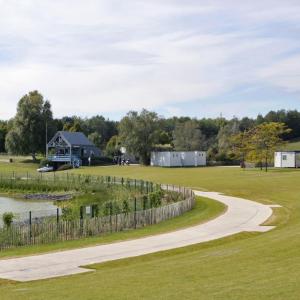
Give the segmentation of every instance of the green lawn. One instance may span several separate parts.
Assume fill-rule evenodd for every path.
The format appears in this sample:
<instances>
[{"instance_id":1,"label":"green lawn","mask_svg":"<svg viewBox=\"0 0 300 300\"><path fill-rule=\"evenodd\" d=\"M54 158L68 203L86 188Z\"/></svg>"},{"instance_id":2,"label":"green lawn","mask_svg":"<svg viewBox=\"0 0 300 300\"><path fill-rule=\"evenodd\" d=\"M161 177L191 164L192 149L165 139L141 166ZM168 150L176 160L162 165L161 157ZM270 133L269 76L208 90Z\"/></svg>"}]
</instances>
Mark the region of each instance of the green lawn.
<instances>
[{"instance_id":1,"label":"green lawn","mask_svg":"<svg viewBox=\"0 0 300 300\"><path fill-rule=\"evenodd\" d=\"M163 169L146 167L132 166L128 167L104 167L82 168L73 172L141 178L166 183L184 185L204 190L218 191L259 201L265 203L282 204L282 208L276 210L277 218L269 221L277 225L276 229L266 233L245 233L216 241L164 252L92 266L96 272L62 278L26 283L12 283L0 280L0 299L7 299L164 299L299 299L300 291L300 200L300 170L271 170L267 173L256 170L243 171L238 168L217 167L213 168Z\"/></svg>"}]
</instances>

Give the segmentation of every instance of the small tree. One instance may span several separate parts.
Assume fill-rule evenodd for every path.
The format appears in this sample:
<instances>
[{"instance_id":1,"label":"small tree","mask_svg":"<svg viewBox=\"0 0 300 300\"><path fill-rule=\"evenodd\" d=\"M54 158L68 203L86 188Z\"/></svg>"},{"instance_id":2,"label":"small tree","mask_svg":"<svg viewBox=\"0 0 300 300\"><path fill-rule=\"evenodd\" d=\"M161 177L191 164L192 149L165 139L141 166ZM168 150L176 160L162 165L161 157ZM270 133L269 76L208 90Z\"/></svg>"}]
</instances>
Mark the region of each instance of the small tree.
<instances>
[{"instance_id":1,"label":"small tree","mask_svg":"<svg viewBox=\"0 0 300 300\"><path fill-rule=\"evenodd\" d=\"M8 212L4 213L2 217L4 225L8 228L10 227L12 223L14 218L14 214L11 212Z\"/></svg>"},{"instance_id":2,"label":"small tree","mask_svg":"<svg viewBox=\"0 0 300 300\"><path fill-rule=\"evenodd\" d=\"M244 167L246 158L250 150L249 139L250 141L249 135L249 131L244 131L232 136L230 139L230 143L232 148L232 152L236 158L237 159L239 159L241 163L241 166Z\"/></svg>"},{"instance_id":3,"label":"small tree","mask_svg":"<svg viewBox=\"0 0 300 300\"><path fill-rule=\"evenodd\" d=\"M291 131L284 123L272 122L267 123L262 123L251 129L247 132L246 145L247 157L257 162L260 162L261 170L263 167L263 160L265 164L265 170L268 171L268 164L272 158L274 153L278 147L284 143L283 138L282 140L283 135L288 133Z\"/></svg>"}]
</instances>

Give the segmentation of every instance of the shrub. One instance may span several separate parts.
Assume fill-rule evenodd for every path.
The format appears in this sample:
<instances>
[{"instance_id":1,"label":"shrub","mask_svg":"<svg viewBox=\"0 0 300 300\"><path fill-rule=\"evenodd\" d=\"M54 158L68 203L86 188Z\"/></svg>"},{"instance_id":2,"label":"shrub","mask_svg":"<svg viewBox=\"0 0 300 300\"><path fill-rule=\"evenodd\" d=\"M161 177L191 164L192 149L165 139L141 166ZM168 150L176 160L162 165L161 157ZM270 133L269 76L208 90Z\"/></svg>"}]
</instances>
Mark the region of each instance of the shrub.
<instances>
[{"instance_id":1,"label":"shrub","mask_svg":"<svg viewBox=\"0 0 300 300\"><path fill-rule=\"evenodd\" d=\"M106 165L110 165L114 164L113 161L113 159L108 157L101 157L99 158L92 158L91 161L91 165L96 166Z\"/></svg>"},{"instance_id":2,"label":"shrub","mask_svg":"<svg viewBox=\"0 0 300 300\"><path fill-rule=\"evenodd\" d=\"M50 161L46 159L41 159L39 165L40 169L42 167L48 166L46 165L53 166L53 163Z\"/></svg>"},{"instance_id":3,"label":"shrub","mask_svg":"<svg viewBox=\"0 0 300 300\"><path fill-rule=\"evenodd\" d=\"M122 212L126 214L128 214L130 212L130 208L129 204L127 200L123 200L122 207Z\"/></svg>"},{"instance_id":4,"label":"shrub","mask_svg":"<svg viewBox=\"0 0 300 300\"><path fill-rule=\"evenodd\" d=\"M2 217L4 225L7 227L10 227L12 223L14 218L14 214L11 212L8 212L4 213Z\"/></svg>"},{"instance_id":5,"label":"shrub","mask_svg":"<svg viewBox=\"0 0 300 300\"><path fill-rule=\"evenodd\" d=\"M155 191L149 194L150 204L151 202L151 207L156 207L160 206L162 202L161 201L163 196L163 192L162 190L158 190L156 191Z\"/></svg>"}]
</instances>

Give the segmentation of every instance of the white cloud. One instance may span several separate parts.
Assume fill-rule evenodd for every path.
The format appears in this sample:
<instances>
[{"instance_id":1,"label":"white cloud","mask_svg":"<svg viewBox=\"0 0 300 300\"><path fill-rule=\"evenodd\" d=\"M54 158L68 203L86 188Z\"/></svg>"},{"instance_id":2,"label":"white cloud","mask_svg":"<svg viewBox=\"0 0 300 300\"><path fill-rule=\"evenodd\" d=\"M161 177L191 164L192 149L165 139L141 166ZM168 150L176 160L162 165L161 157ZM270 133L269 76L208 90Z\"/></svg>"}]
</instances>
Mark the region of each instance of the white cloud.
<instances>
[{"instance_id":1,"label":"white cloud","mask_svg":"<svg viewBox=\"0 0 300 300\"><path fill-rule=\"evenodd\" d=\"M243 85L269 84L291 91L299 91L299 60L295 54L300 45L298 39L292 36L277 33L272 27L281 20L287 26L298 23L300 16L300 7L294 1L253 1L250 5L237 1L214 1L212 6L209 1L181 1L177 0L157 1L93 1L29 1L0 1L0 119L13 116L18 99L29 90L37 89L50 99L56 116L69 114L91 115L97 113L108 113L145 108L153 109L165 107L165 111L182 111L175 108L177 103L186 103L192 100L197 100L204 103L208 97L222 97L223 93L231 92ZM243 107L243 102L234 104L238 107Z\"/></svg>"}]
</instances>

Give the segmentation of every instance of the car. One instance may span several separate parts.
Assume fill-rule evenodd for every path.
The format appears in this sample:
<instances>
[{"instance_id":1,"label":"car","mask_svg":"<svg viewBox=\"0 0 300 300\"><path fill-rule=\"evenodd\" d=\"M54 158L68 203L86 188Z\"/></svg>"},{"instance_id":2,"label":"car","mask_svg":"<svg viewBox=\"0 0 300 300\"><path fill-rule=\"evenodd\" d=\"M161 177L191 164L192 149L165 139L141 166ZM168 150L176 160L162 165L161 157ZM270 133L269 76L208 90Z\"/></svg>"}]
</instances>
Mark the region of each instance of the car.
<instances>
[{"instance_id":1,"label":"car","mask_svg":"<svg viewBox=\"0 0 300 300\"><path fill-rule=\"evenodd\" d=\"M50 172L54 170L54 168L50 166L45 166L36 170L39 172Z\"/></svg>"}]
</instances>

